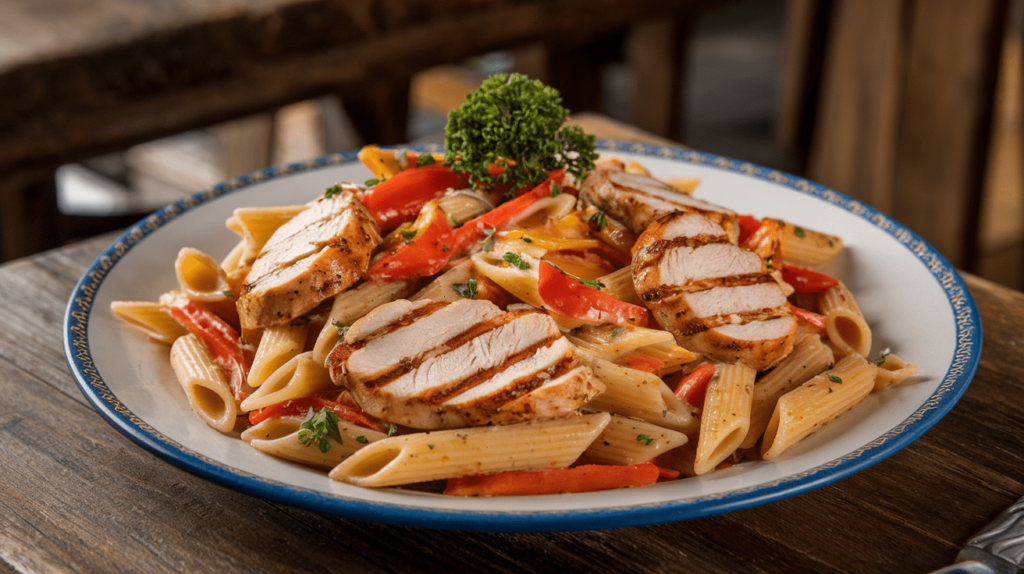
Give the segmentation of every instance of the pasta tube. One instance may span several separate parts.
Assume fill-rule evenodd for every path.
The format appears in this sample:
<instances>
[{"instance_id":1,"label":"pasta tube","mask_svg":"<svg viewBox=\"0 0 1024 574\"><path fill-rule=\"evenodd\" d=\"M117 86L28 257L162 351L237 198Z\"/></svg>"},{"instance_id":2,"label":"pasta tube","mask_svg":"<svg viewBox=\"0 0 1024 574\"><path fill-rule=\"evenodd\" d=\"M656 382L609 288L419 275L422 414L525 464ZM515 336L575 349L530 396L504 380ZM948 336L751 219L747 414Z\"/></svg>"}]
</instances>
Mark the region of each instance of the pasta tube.
<instances>
[{"instance_id":1,"label":"pasta tube","mask_svg":"<svg viewBox=\"0 0 1024 574\"><path fill-rule=\"evenodd\" d=\"M243 400L240 406L242 411L247 412L259 409L288 400L312 395L322 390L332 388L333 384L330 378L329 373L324 365L315 361L312 351L295 356L275 371L249 396Z\"/></svg>"},{"instance_id":2,"label":"pasta tube","mask_svg":"<svg viewBox=\"0 0 1024 574\"><path fill-rule=\"evenodd\" d=\"M919 372L919 367L911 364L894 354L890 353L885 353L884 358L881 364L876 363L878 368L873 391L878 392L885 390L892 386L901 382L907 378L914 376Z\"/></svg>"},{"instance_id":3,"label":"pasta tube","mask_svg":"<svg viewBox=\"0 0 1024 574\"><path fill-rule=\"evenodd\" d=\"M226 300L232 298L231 287L227 275L219 263L214 260L207 254L195 248L185 247L180 250L175 262L175 273L181 290L192 300L212 303Z\"/></svg>"},{"instance_id":4,"label":"pasta tube","mask_svg":"<svg viewBox=\"0 0 1024 574\"><path fill-rule=\"evenodd\" d=\"M809 335L797 340L792 352L777 364L773 370L763 376L754 386L749 430L739 448L750 448L754 447L768 425L775 408L775 404L782 395L798 387L833 364L834 358L831 348L823 343L818 335Z\"/></svg>"},{"instance_id":5,"label":"pasta tube","mask_svg":"<svg viewBox=\"0 0 1024 574\"><path fill-rule=\"evenodd\" d=\"M686 444L688 439L685 434L642 421L614 415L606 428L584 453L588 460L596 463L628 465L646 462L663 453Z\"/></svg>"},{"instance_id":6,"label":"pasta tube","mask_svg":"<svg viewBox=\"0 0 1024 574\"><path fill-rule=\"evenodd\" d=\"M257 348L247 380L248 384L252 387L258 387L274 372L290 360L302 352L307 334L308 323L301 324L288 324L264 329Z\"/></svg>"},{"instance_id":7,"label":"pasta tube","mask_svg":"<svg viewBox=\"0 0 1024 574\"><path fill-rule=\"evenodd\" d=\"M166 312L163 304L154 302L118 301L112 301L111 310L114 315L123 321L142 330L150 337L156 340L170 345L178 338L188 333L188 330L175 320L171 315Z\"/></svg>"},{"instance_id":8,"label":"pasta tube","mask_svg":"<svg viewBox=\"0 0 1024 574\"><path fill-rule=\"evenodd\" d=\"M796 265L813 267L827 263L835 258L844 248L843 240L839 237L780 221L779 241L782 257L788 263Z\"/></svg>"},{"instance_id":9,"label":"pasta tube","mask_svg":"<svg viewBox=\"0 0 1024 574\"><path fill-rule=\"evenodd\" d=\"M231 389L221 371L213 361L203 343L195 335L189 334L178 338L171 346L170 363L195 413L211 427L223 433L232 432L240 414Z\"/></svg>"},{"instance_id":10,"label":"pasta tube","mask_svg":"<svg viewBox=\"0 0 1024 574\"><path fill-rule=\"evenodd\" d=\"M687 434L695 433L699 424L693 410L677 398L663 381L653 374L625 367L600 359L589 353L581 350L576 354L578 358L591 369L597 379L605 385L606 389L585 406L589 409L608 412L635 418Z\"/></svg>"},{"instance_id":11,"label":"pasta tube","mask_svg":"<svg viewBox=\"0 0 1024 574\"><path fill-rule=\"evenodd\" d=\"M694 467L695 474L700 475L710 472L734 452L746 436L750 421L750 413L756 370L740 365L724 365L717 368L715 377L709 384L701 417L701 422Z\"/></svg>"},{"instance_id":12,"label":"pasta tube","mask_svg":"<svg viewBox=\"0 0 1024 574\"><path fill-rule=\"evenodd\" d=\"M762 446L762 458L766 460L773 459L819 428L853 407L866 397L874 389L877 367L859 355L853 354L840 359L832 369L816 376L796 389L787 393L780 398L764 435Z\"/></svg>"},{"instance_id":13,"label":"pasta tube","mask_svg":"<svg viewBox=\"0 0 1024 574\"><path fill-rule=\"evenodd\" d=\"M340 443L330 437L326 437L331 447L324 453L314 445L305 445L299 442L298 436L302 419L298 417L268 418L241 433L241 439L257 450L284 459L324 469L331 469L367 444L375 442L386 437L384 433L361 427L340 420L338 426L339 434L342 439Z\"/></svg>"},{"instance_id":14,"label":"pasta tube","mask_svg":"<svg viewBox=\"0 0 1024 574\"><path fill-rule=\"evenodd\" d=\"M866 357L870 354L872 339L872 333L857 305L854 296L842 282L821 294L819 302L820 313L826 317L826 331L830 341L835 347L837 356L843 356L853 353Z\"/></svg>"},{"instance_id":15,"label":"pasta tube","mask_svg":"<svg viewBox=\"0 0 1024 574\"><path fill-rule=\"evenodd\" d=\"M513 470L528 470L566 467L573 463L608 425L610 417L606 412L563 419L553 419L517 424L426 432L390 437L363 448L333 469L329 475L332 479L360 486L383 487Z\"/></svg>"}]
</instances>

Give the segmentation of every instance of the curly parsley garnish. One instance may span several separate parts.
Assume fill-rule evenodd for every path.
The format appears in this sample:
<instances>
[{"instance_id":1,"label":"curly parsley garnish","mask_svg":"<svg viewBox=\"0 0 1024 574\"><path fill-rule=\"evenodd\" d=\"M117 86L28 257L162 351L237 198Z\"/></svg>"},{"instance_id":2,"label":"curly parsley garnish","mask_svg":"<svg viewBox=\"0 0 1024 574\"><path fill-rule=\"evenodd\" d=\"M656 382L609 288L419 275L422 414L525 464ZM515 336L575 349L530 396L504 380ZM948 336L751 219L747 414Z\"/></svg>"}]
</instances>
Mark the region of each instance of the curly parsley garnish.
<instances>
[{"instance_id":1,"label":"curly parsley garnish","mask_svg":"<svg viewBox=\"0 0 1024 574\"><path fill-rule=\"evenodd\" d=\"M316 445L322 453L326 453L331 447L328 437L332 438L340 444L342 440L338 427L339 419L336 413L329 408L325 407L319 411L315 413L310 409L305 420L300 426L300 430L297 436L300 443L306 446Z\"/></svg>"},{"instance_id":2,"label":"curly parsley garnish","mask_svg":"<svg viewBox=\"0 0 1024 574\"><path fill-rule=\"evenodd\" d=\"M557 90L521 74L493 74L474 92L469 95L461 107L449 112L445 132L445 163L456 172L469 174L471 184L481 184L486 187L506 183L515 189L542 182L550 171L561 168L579 180L594 167L594 161L598 156L595 150L594 136L585 134L578 126L562 126L570 111L561 105L561 97ZM490 170L496 166L503 169L496 175Z\"/></svg>"},{"instance_id":3,"label":"curly parsley garnish","mask_svg":"<svg viewBox=\"0 0 1024 574\"><path fill-rule=\"evenodd\" d=\"M431 154L422 154L417 157L416 163L416 167L422 167L433 164L436 162Z\"/></svg>"}]
</instances>

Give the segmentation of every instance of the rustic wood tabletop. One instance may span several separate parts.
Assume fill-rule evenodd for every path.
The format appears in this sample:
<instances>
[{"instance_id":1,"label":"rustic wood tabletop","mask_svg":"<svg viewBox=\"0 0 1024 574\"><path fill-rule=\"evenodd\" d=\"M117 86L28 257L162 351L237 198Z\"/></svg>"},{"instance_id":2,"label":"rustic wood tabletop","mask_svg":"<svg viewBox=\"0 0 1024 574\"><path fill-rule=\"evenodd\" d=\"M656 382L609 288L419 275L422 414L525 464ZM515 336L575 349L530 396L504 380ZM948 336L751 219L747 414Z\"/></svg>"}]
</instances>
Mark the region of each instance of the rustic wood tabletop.
<instances>
[{"instance_id":1,"label":"rustic wood tabletop","mask_svg":"<svg viewBox=\"0 0 1024 574\"><path fill-rule=\"evenodd\" d=\"M984 321L984 347L976 376L958 404L940 422L908 447L862 472L795 497L716 516L654 526L543 534L517 534L432 530L341 518L258 499L191 475L138 446L115 430L92 408L75 383L64 357L62 318L75 283L115 236L108 235L0 265L0 308L4 309L0 344L0 572L276 572L309 571L366 572L676 572L926 572L949 564L971 536L1024 493L1024 402L1017 400L1024 377L1024 294L969 275L964 277ZM593 117L592 131L643 140L646 134Z\"/></svg>"}]
</instances>

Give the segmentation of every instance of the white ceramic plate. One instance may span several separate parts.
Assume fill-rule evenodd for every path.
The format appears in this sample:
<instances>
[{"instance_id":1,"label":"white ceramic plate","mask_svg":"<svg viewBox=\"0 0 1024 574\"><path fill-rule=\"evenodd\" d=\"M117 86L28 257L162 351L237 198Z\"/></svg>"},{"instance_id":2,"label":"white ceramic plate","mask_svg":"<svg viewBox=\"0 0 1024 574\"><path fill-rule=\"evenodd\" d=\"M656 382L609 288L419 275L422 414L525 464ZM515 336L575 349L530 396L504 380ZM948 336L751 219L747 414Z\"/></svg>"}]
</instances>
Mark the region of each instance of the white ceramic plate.
<instances>
[{"instance_id":1,"label":"white ceramic plate","mask_svg":"<svg viewBox=\"0 0 1024 574\"><path fill-rule=\"evenodd\" d=\"M153 300L176 284L172 265L181 246L196 246L219 260L237 240L223 225L235 207L305 203L337 181L364 181L371 176L352 153L263 171L231 181L164 208L132 227L96 260L72 294L65 319L65 348L69 365L83 393L107 421L137 443L187 471L251 495L329 513L374 521L439 528L497 531L542 531L596 529L669 522L711 515L766 503L817 488L866 468L913 442L950 410L968 386L980 356L981 332L977 310L960 277L944 258L911 231L869 207L803 179L753 165L690 150L599 140L600 153L640 161L659 177L701 176L697 195L746 214L770 216L842 236L848 248L833 270L848 283L874 332L874 355L887 348L920 367L920 375L886 392L869 396L864 402L772 462L748 462L709 475L639 488L583 494L504 498L461 498L392 489L371 490L333 482L324 474L264 455L241 441L214 431L193 415L168 363L168 347L147 340L112 316L108 308L113 300Z\"/></svg>"}]
</instances>

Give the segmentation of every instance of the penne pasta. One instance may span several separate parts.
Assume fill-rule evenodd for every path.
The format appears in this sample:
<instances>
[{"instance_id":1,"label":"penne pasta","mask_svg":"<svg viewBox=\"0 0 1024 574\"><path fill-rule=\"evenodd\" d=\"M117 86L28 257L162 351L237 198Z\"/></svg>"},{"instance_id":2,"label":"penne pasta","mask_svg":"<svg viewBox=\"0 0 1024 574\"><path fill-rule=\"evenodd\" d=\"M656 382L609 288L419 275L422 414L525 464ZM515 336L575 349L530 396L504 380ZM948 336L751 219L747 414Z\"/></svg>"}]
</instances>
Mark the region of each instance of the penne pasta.
<instances>
[{"instance_id":1,"label":"penne pasta","mask_svg":"<svg viewBox=\"0 0 1024 574\"><path fill-rule=\"evenodd\" d=\"M171 346L170 363L194 412L211 427L221 432L226 433L233 431L240 413L229 385L219 368L213 361L204 344L194 335L188 334L178 338Z\"/></svg>"},{"instance_id":2,"label":"penne pasta","mask_svg":"<svg viewBox=\"0 0 1024 574\"><path fill-rule=\"evenodd\" d=\"M608 425L611 416L607 412L562 419L553 419L510 425L479 427L419 433L390 437L363 448L333 469L329 475L332 479L360 486L381 487L513 470L530 470L567 467L575 461Z\"/></svg>"},{"instance_id":3,"label":"penne pasta","mask_svg":"<svg viewBox=\"0 0 1024 574\"><path fill-rule=\"evenodd\" d=\"M842 239L836 236L827 234L804 227L780 221L781 226L779 237L780 251L785 262L795 265L813 267L825 264L833 260L845 248Z\"/></svg>"},{"instance_id":4,"label":"penne pasta","mask_svg":"<svg viewBox=\"0 0 1024 574\"><path fill-rule=\"evenodd\" d=\"M233 294L227 275L219 263L214 260L207 254L197 249L186 247L179 251L175 264L175 271L179 286L190 300L211 303L219 302L231 299Z\"/></svg>"},{"instance_id":5,"label":"penne pasta","mask_svg":"<svg viewBox=\"0 0 1024 574\"><path fill-rule=\"evenodd\" d=\"M919 367L911 364L894 354L890 353L885 353L881 364L876 363L878 368L873 391L878 392L885 390L892 386L901 382L906 379L915 375L919 372Z\"/></svg>"},{"instance_id":6,"label":"penne pasta","mask_svg":"<svg viewBox=\"0 0 1024 574\"><path fill-rule=\"evenodd\" d=\"M750 448L754 447L768 425L775 408L775 404L782 395L798 387L823 371L833 364L834 358L831 348L822 342L818 335L809 335L798 339L791 354L778 363L774 368L754 384L749 429L739 448Z\"/></svg>"},{"instance_id":7,"label":"penne pasta","mask_svg":"<svg viewBox=\"0 0 1024 574\"><path fill-rule=\"evenodd\" d=\"M163 304L156 302L112 301L111 306L111 312L118 318L126 323L142 330L151 338L166 344L171 344L178 338L188 333L188 330L175 320L170 314L166 312Z\"/></svg>"},{"instance_id":8,"label":"penne pasta","mask_svg":"<svg viewBox=\"0 0 1024 574\"><path fill-rule=\"evenodd\" d=\"M313 395L320 391L332 388L333 384L326 368L314 359L312 351L296 355L276 370L250 395L241 402L240 409L245 413L292 399Z\"/></svg>"},{"instance_id":9,"label":"penne pasta","mask_svg":"<svg viewBox=\"0 0 1024 574\"><path fill-rule=\"evenodd\" d=\"M576 354L579 359L591 369L595 376L605 385L606 389L586 405L588 409L607 412L638 419L687 434L691 434L697 430L699 423L690 407L677 399L665 383L658 377L653 374L620 366L601 359L580 349Z\"/></svg>"},{"instance_id":10,"label":"penne pasta","mask_svg":"<svg viewBox=\"0 0 1024 574\"><path fill-rule=\"evenodd\" d=\"M872 335L870 328L860 311L852 294L842 282L822 293L819 299L820 313L826 317L826 331L830 341L834 346L837 356L843 356L853 353L866 357L871 353Z\"/></svg>"},{"instance_id":11,"label":"penne pasta","mask_svg":"<svg viewBox=\"0 0 1024 574\"><path fill-rule=\"evenodd\" d=\"M462 224L494 208L494 204L484 194L467 190L449 191L438 200L438 205L445 215L448 221L454 227Z\"/></svg>"},{"instance_id":12,"label":"penne pasta","mask_svg":"<svg viewBox=\"0 0 1024 574\"><path fill-rule=\"evenodd\" d=\"M302 352L304 347L309 323L292 324L288 324L264 329L258 345L249 373L247 382L252 387L259 387L269 376L283 365Z\"/></svg>"},{"instance_id":13,"label":"penne pasta","mask_svg":"<svg viewBox=\"0 0 1024 574\"><path fill-rule=\"evenodd\" d=\"M646 422L615 415L613 415L608 425L598 438L589 447L584 454L589 462L606 464L627 465L647 462L661 454L686 444L688 439L685 434Z\"/></svg>"},{"instance_id":14,"label":"penne pasta","mask_svg":"<svg viewBox=\"0 0 1024 574\"><path fill-rule=\"evenodd\" d=\"M312 444L302 444L299 440L300 427L303 421L301 417L281 417L267 419L242 432L240 438L254 448L264 453L295 462L312 466L327 470L334 467L366 445L387 438L385 434L374 430L361 427L342 421L338 425L339 434L342 439L340 443L331 437L326 437L330 446L325 453Z\"/></svg>"},{"instance_id":15,"label":"penne pasta","mask_svg":"<svg viewBox=\"0 0 1024 574\"><path fill-rule=\"evenodd\" d=\"M712 471L735 451L746 436L749 427L753 388L756 372L751 368L740 365L720 365L708 387L702 414L694 465L694 474L701 475Z\"/></svg>"},{"instance_id":16,"label":"penne pasta","mask_svg":"<svg viewBox=\"0 0 1024 574\"><path fill-rule=\"evenodd\" d=\"M770 422L764 434L762 446L762 459L769 460L775 458L819 428L853 407L866 397L874 389L877 368L874 364L867 362L861 355L851 354L839 360L833 368L816 376L796 389L785 394L778 400Z\"/></svg>"}]
</instances>

